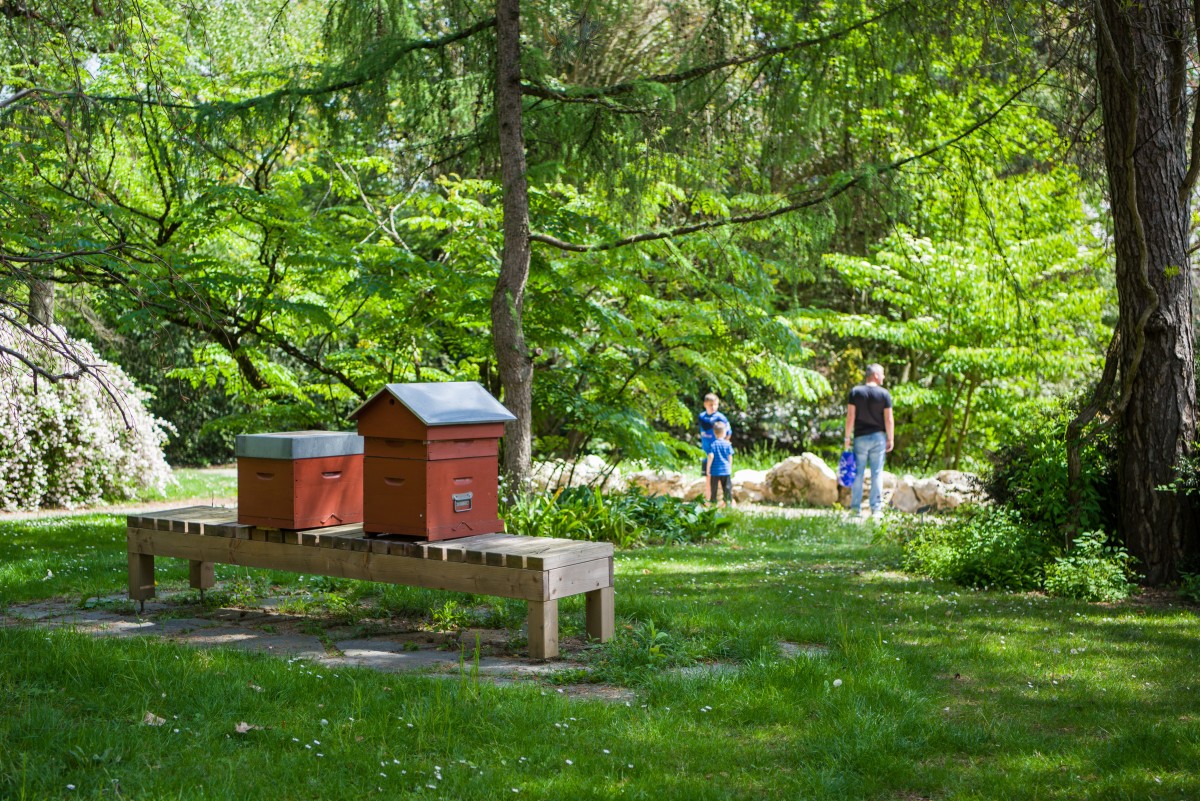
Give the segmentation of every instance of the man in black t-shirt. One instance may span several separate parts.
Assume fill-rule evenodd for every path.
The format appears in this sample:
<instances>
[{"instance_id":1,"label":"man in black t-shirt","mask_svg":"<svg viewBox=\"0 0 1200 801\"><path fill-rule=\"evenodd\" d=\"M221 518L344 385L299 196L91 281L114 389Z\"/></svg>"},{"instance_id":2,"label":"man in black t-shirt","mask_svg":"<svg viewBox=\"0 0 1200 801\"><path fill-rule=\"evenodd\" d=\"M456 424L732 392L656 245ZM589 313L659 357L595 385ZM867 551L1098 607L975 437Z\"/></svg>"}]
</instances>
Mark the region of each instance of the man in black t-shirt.
<instances>
[{"instance_id":1,"label":"man in black t-shirt","mask_svg":"<svg viewBox=\"0 0 1200 801\"><path fill-rule=\"evenodd\" d=\"M848 448L853 444L857 469L852 489L850 510L853 517L860 517L865 471L870 466L872 478L869 499L872 514L877 517L882 514L882 475L885 453L892 451L894 443L894 427L891 394L881 386L885 377L881 364L872 364L867 367L864 383L856 386L850 392L847 413L844 446Z\"/></svg>"}]
</instances>

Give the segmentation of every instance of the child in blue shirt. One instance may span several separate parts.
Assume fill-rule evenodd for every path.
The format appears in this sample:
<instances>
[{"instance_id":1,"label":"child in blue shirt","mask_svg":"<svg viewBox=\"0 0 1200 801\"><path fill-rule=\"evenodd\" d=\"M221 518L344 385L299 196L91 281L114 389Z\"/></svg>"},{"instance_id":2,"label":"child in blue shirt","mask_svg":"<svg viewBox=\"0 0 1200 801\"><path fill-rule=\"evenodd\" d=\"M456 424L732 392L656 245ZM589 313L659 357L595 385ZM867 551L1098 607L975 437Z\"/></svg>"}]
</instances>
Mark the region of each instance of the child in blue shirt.
<instances>
[{"instance_id":1,"label":"child in blue shirt","mask_svg":"<svg viewBox=\"0 0 1200 801\"><path fill-rule=\"evenodd\" d=\"M702 469L707 476L708 458L713 442L719 438L714 433L714 427L717 422L723 423L725 428L724 440L731 440L732 432L731 424L726 416L718 411L719 399L716 394L710 393L704 397L705 411L701 412L698 417L700 429L700 446L705 454L705 458L702 463Z\"/></svg>"},{"instance_id":2,"label":"child in blue shirt","mask_svg":"<svg viewBox=\"0 0 1200 801\"><path fill-rule=\"evenodd\" d=\"M732 504L731 482L733 449L729 440L725 435L727 427L725 423L718 421L713 424L715 437L708 453L708 457L705 474L709 477L711 503L718 504L718 488L723 488L723 502L718 505L724 506Z\"/></svg>"}]
</instances>

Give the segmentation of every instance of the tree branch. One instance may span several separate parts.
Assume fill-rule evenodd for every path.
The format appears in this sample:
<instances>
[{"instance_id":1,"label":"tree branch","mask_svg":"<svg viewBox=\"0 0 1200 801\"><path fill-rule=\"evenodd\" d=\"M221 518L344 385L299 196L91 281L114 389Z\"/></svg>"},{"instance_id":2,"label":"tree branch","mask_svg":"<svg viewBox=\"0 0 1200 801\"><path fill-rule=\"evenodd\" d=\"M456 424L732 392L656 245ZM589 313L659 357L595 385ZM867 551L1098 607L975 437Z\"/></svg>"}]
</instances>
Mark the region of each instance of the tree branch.
<instances>
[{"instance_id":1,"label":"tree branch","mask_svg":"<svg viewBox=\"0 0 1200 801\"><path fill-rule=\"evenodd\" d=\"M325 95L359 87L391 71L405 54L421 50L438 49L465 39L495 26L495 16L478 22L468 28L435 39L407 41L399 45L385 61L368 69L361 65L352 71L352 76L344 80L315 87L286 87L267 94L233 103L223 102L193 104L166 101L138 96L89 95L81 91L64 91L41 87L27 88L0 102L0 111L32 95L113 103L127 103L164 108L194 110L242 111L289 97L312 97Z\"/></svg>"},{"instance_id":2,"label":"tree branch","mask_svg":"<svg viewBox=\"0 0 1200 801\"><path fill-rule=\"evenodd\" d=\"M561 102L594 103L602 98L629 93L648 83L671 84L687 82L717 71L746 64L841 39L856 31L869 26L911 4L906 1L850 26L825 35L764 49L749 55L729 58L696 67L676 73L659 74L637 81L624 82L607 87L565 92L551 89L541 84L522 83L522 93Z\"/></svg>"},{"instance_id":3,"label":"tree branch","mask_svg":"<svg viewBox=\"0 0 1200 801\"><path fill-rule=\"evenodd\" d=\"M824 203L835 198L863 181L866 177L891 172L945 149L966 138L988 124L1026 92L1039 84L1061 61L1061 57L1050 64L1033 79L1019 87L992 111L950 139L937 143L920 152L854 176L814 197L792 203L767 211L688 224L669 229L641 233L608 242L589 244L567 242L547 234L531 232L529 239L565 251L582 253L607 251L633 244L664 239L727 226L762 221Z\"/></svg>"}]
</instances>

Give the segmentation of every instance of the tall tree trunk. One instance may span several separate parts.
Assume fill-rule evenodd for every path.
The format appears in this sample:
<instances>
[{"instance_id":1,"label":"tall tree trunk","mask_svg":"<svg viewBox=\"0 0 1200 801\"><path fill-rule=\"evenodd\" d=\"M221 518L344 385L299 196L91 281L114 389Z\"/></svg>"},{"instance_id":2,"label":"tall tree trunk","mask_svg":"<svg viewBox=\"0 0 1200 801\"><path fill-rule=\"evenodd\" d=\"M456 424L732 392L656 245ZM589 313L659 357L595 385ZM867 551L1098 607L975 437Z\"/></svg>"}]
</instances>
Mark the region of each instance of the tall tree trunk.
<instances>
[{"instance_id":1,"label":"tall tree trunk","mask_svg":"<svg viewBox=\"0 0 1200 801\"><path fill-rule=\"evenodd\" d=\"M504 448L504 470L511 485L519 492L527 490L531 469L532 362L525 341L523 329L523 304L530 262L529 214L520 84L520 0L496 0L496 81L495 92L502 188L503 242L498 278L492 299L491 313L494 345L506 408L517 418L507 426Z\"/></svg>"},{"instance_id":2,"label":"tall tree trunk","mask_svg":"<svg viewBox=\"0 0 1200 801\"><path fill-rule=\"evenodd\" d=\"M45 278L37 277L29 280L28 293L29 291L28 314L30 321L48 326L54 322L54 307L55 285L53 281Z\"/></svg>"},{"instance_id":3,"label":"tall tree trunk","mask_svg":"<svg viewBox=\"0 0 1200 801\"><path fill-rule=\"evenodd\" d=\"M1150 584L1173 579L1182 561L1197 549L1189 504L1184 496L1156 491L1156 487L1170 482L1181 457L1188 453L1195 434L1196 403L1188 232L1191 177L1188 168L1188 55L1196 39L1189 0L1160 0L1150 3L1130 3L1126 0L1096 0L1097 71L1102 101L1106 161L1114 226L1119 315L1118 421L1121 437L1118 465L1121 532Z\"/></svg>"}]
</instances>

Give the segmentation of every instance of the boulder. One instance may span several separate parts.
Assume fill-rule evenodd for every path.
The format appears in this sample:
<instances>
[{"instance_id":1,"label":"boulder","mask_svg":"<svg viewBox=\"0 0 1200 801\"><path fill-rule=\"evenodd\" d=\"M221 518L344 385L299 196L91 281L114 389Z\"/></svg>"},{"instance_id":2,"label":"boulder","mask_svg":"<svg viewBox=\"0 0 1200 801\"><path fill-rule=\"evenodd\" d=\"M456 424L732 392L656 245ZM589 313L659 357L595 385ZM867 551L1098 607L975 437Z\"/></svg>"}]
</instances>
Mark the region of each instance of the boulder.
<instances>
[{"instance_id":1,"label":"boulder","mask_svg":"<svg viewBox=\"0 0 1200 801\"><path fill-rule=\"evenodd\" d=\"M889 504L891 496L897 485L898 479L896 475L887 471L881 470L882 502L885 506ZM838 504L849 509L852 491L850 487L844 487L839 484L838 489L839 496ZM872 480L872 476L868 470L863 482L863 495L864 501L868 499Z\"/></svg>"},{"instance_id":2,"label":"boulder","mask_svg":"<svg viewBox=\"0 0 1200 801\"><path fill-rule=\"evenodd\" d=\"M935 507L937 503L937 499L942 487L936 478L928 478L924 479L917 479L910 483L920 505L925 506Z\"/></svg>"},{"instance_id":3,"label":"boulder","mask_svg":"<svg viewBox=\"0 0 1200 801\"><path fill-rule=\"evenodd\" d=\"M937 510L951 510L956 509L964 503L967 499L963 494L952 490L944 490L938 495L937 506Z\"/></svg>"},{"instance_id":4,"label":"boulder","mask_svg":"<svg viewBox=\"0 0 1200 801\"><path fill-rule=\"evenodd\" d=\"M958 470L948 469L938 472L935 477L938 481L944 484L951 485L966 485L976 477Z\"/></svg>"},{"instance_id":5,"label":"boulder","mask_svg":"<svg viewBox=\"0 0 1200 801\"><path fill-rule=\"evenodd\" d=\"M683 474L679 472L659 472L646 470L627 475L626 480L629 485L640 487L646 495L664 495L680 498L684 497L685 491L693 480L689 479Z\"/></svg>"},{"instance_id":6,"label":"boulder","mask_svg":"<svg viewBox=\"0 0 1200 801\"><path fill-rule=\"evenodd\" d=\"M767 471L744 469L734 473L732 479L734 500L740 503L758 503L764 500L767 492L766 481Z\"/></svg>"},{"instance_id":7,"label":"boulder","mask_svg":"<svg viewBox=\"0 0 1200 801\"><path fill-rule=\"evenodd\" d=\"M834 506L838 500L838 487L835 472L819 457L809 452L797 457L791 457L771 468L765 476L768 500L785 503L804 504L819 506Z\"/></svg>"},{"instance_id":8,"label":"boulder","mask_svg":"<svg viewBox=\"0 0 1200 801\"><path fill-rule=\"evenodd\" d=\"M611 469L601 456L588 455L574 463L561 460L538 462L532 466L531 481L534 490L550 490L570 486L598 486L607 491L614 492L624 490L626 482L619 472Z\"/></svg>"},{"instance_id":9,"label":"boulder","mask_svg":"<svg viewBox=\"0 0 1200 801\"><path fill-rule=\"evenodd\" d=\"M916 513L922 506L913 488L916 479L909 474L900 479L892 493L890 503L892 507L901 512L908 513Z\"/></svg>"},{"instance_id":10,"label":"boulder","mask_svg":"<svg viewBox=\"0 0 1200 801\"><path fill-rule=\"evenodd\" d=\"M709 480L703 476L687 483L682 492L681 497L685 500L703 500L708 497L709 489Z\"/></svg>"}]
</instances>

